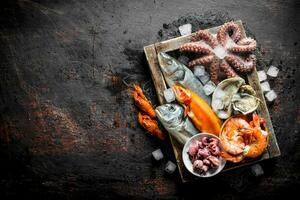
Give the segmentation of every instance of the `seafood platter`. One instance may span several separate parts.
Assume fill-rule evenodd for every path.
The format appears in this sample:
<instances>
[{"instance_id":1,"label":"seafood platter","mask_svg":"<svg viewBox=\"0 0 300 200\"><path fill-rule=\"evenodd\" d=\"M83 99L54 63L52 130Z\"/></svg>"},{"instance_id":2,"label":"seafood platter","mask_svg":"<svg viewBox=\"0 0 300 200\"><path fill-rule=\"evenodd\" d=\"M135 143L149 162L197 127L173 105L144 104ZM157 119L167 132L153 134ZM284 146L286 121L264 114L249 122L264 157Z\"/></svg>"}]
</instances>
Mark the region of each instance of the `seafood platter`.
<instances>
[{"instance_id":1,"label":"seafood platter","mask_svg":"<svg viewBox=\"0 0 300 200\"><path fill-rule=\"evenodd\" d=\"M244 28L241 21L231 21L220 26L198 31L144 47L145 53L160 105L154 106L136 83L134 87L133 98L140 111L138 115L138 122L147 132L163 141L169 135L182 181L186 182L196 180L200 177L210 177L221 172L279 156L280 152L272 125L262 89L258 77L256 66L264 64L257 62L257 44L256 40L246 36ZM185 60L179 57L184 56Z\"/></svg>"}]
</instances>

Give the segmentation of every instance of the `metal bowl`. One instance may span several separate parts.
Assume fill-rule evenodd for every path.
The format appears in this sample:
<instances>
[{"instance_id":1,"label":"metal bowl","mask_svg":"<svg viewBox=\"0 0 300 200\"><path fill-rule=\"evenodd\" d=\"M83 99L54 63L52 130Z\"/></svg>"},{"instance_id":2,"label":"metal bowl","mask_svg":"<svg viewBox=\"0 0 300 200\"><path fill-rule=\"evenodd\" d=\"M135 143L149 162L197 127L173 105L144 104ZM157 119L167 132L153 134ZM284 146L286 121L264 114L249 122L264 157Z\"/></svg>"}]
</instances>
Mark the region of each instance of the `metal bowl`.
<instances>
[{"instance_id":1,"label":"metal bowl","mask_svg":"<svg viewBox=\"0 0 300 200\"><path fill-rule=\"evenodd\" d=\"M204 137L213 138L211 137L218 139L219 141L219 138L215 135L208 133L199 133L190 138L185 144L183 148L182 154L182 158L185 166L188 170L189 172L198 177L204 177L202 178L211 177L219 173L224 167L226 163L226 160L220 156L219 158L220 164L218 168L211 168L205 173L200 173L196 171L193 170L193 165L188 153L189 146L196 140L202 141L200 140Z\"/></svg>"}]
</instances>

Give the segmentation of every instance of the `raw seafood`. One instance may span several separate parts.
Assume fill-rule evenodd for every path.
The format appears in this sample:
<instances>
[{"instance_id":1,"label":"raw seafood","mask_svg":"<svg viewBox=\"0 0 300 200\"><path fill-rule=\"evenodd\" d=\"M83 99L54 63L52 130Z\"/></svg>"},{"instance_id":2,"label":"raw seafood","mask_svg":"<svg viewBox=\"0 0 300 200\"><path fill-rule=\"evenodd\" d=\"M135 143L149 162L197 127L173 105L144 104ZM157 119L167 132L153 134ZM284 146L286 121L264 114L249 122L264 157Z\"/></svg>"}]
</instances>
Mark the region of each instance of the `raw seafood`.
<instances>
[{"instance_id":1,"label":"raw seafood","mask_svg":"<svg viewBox=\"0 0 300 200\"><path fill-rule=\"evenodd\" d=\"M250 95L246 93L236 93L238 94L234 94L231 100L232 105L234 110L239 112L243 114L244 115L246 115L253 112L257 109L260 104L261 101L257 97Z\"/></svg>"},{"instance_id":2,"label":"raw seafood","mask_svg":"<svg viewBox=\"0 0 300 200\"><path fill-rule=\"evenodd\" d=\"M155 118L156 116L154 109L151 103L145 96L143 93L142 89L136 84L134 84L134 89L133 96L134 100L139 108L147 114L152 118Z\"/></svg>"},{"instance_id":3,"label":"raw seafood","mask_svg":"<svg viewBox=\"0 0 300 200\"><path fill-rule=\"evenodd\" d=\"M194 140L192 144L189 146L188 153L193 164L193 169L196 171L202 172L206 172L209 168L217 168L220 164L219 155L220 157L220 152L219 144L218 139L214 138L210 138L204 137L200 140L202 141L196 140ZM215 149L219 149L217 152Z\"/></svg>"},{"instance_id":4,"label":"raw seafood","mask_svg":"<svg viewBox=\"0 0 300 200\"><path fill-rule=\"evenodd\" d=\"M240 87L238 92L241 93L246 93L252 95L256 95L256 93L254 89L253 90L252 86L245 84L247 85L243 85Z\"/></svg>"},{"instance_id":5,"label":"raw seafood","mask_svg":"<svg viewBox=\"0 0 300 200\"><path fill-rule=\"evenodd\" d=\"M241 86L245 83L244 79L243 79L239 77L235 77L233 78L229 78L224 80L218 84L212 96L212 107L213 111L217 114L219 118L224 119L226 119L231 116L232 111L232 107L231 100L234 94L236 94Z\"/></svg>"},{"instance_id":6,"label":"raw seafood","mask_svg":"<svg viewBox=\"0 0 300 200\"><path fill-rule=\"evenodd\" d=\"M246 120L239 117L234 117L229 120L226 123L220 134L220 143L221 143L224 150L225 151L233 155L237 155L243 153L245 146L246 145L244 140L243 135L246 131L250 131L252 127L250 125Z\"/></svg>"},{"instance_id":7,"label":"raw seafood","mask_svg":"<svg viewBox=\"0 0 300 200\"><path fill-rule=\"evenodd\" d=\"M269 135L267 131L262 130L261 125L265 123L265 120L257 115L253 113L252 118L253 119L249 124L244 117L240 116L236 116L232 117L225 122L221 131L220 136L220 143L224 150L221 154L222 157L229 161L236 162L240 162L246 157L251 158L255 158L261 155L265 150L268 144L268 135Z\"/></svg>"},{"instance_id":8,"label":"raw seafood","mask_svg":"<svg viewBox=\"0 0 300 200\"><path fill-rule=\"evenodd\" d=\"M184 110L180 105L176 104L165 104L160 106L159 106L155 109L157 116L159 120L167 131L182 145L184 145L187 140L192 136L198 133L198 131L197 130L189 119L190 118L184 118Z\"/></svg>"},{"instance_id":9,"label":"raw seafood","mask_svg":"<svg viewBox=\"0 0 300 200\"><path fill-rule=\"evenodd\" d=\"M207 103L200 97L197 94L190 90L184 88L178 85L174 85L172 88L175 94L177 101L182 104L185 108L185 112L192 120L197 129L202 132L213 133L211 134L219 135L220 129L220 125L221 123L219 119Z\"/></svg>"},{"instance_id":10,"label":"raw seafood","mask_svg":"<svg viewBox=\"0 0 300 200\"><path fill-rule=\"evenodd\" d=\"M247 145L245 148L244 155L247 157L251 158L255 158L261 155L264 151L268 144L268 132L265 131L261 129L261 123L265 123L264 118L262 121L259 116L255 114L253 114L253 121L252 126L254 127L252 130L252 131L248 137L250 137L250 144L249 141Z\"/></svg>"},{"instance_id":11,"label":"raw seafood","mask_svg":"<svg viewBox=\"0 0 300 200\"><path fill-rule=\"evenodd\" d=\"M257 45L255 40L251 38L245 38L241 39L241 32L240 28L237 23L232 22L228 22L223 25L218 29L216 37L207 31L203 30L196 32L192 38L192 42L184 44L180 47L180 51L184 51L193 52L200 54L200 58L195 59L189 62L190 67L197 65L204 65L208 67L210 72L212 82L218 83L218 78L219 70L223 70L228 78L237 76L236 71L243 72L248 72L252 71L256 64L256 56L250 52L255 50ZM230 31L232 33L230 36Z\"/></svg>"},{"instance_id":12,"label":"raw seafood","mask_svg":"<svg viewBox=\"0 0 300 200\"><path fill-rule=\"evenodd\" d=\"M162 52L158 54L158 58L159 64L164 76L166 82L169 87L171 87L176 84L180 84L184 87L193 91L206 101L206 102L210 104L211 100L211 98L207 96L204 92L202 83L195 77L191 70L186 67L186 66L167 54Z\"/></svg>"},{"instance_id":13,"label":"raw seafood","mask_svg":"<svg viewBox=\"0 0 300 200\"><path fill-rule=\"evenodd\" d=\"M166 137L166 135L162 132L158 126L157 122L151 118L151 117L147 115L143 115L143 114L139 112L138 117L138 121L141 126L145 129L152 135L157 137L162 140L164 140Z\"/></svg>"}]
</instances>

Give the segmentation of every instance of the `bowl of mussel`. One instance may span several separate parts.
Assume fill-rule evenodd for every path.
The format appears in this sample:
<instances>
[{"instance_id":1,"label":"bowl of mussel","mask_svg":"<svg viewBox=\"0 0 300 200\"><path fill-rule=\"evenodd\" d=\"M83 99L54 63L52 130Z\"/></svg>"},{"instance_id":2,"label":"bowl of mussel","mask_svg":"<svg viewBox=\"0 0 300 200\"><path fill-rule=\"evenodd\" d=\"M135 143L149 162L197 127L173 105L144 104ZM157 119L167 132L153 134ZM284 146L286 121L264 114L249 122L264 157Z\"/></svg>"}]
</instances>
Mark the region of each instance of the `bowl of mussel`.
<instances>
[{"instance_id":1,"label":"bowl of mussel","mask_svg":"<svg viewBox=\"0 0 300 200\"><path fill-rule=\"evenodd\" d=\"M219 138L215 135L208 133L200 133L191 137L185 144L183 148L182 155L183 161L185 166L189 172L198 177L211 177L219 173L224 167L226 163L225 159L220 156L222 150L220 145Z\"/></svg>"}]
</instances>

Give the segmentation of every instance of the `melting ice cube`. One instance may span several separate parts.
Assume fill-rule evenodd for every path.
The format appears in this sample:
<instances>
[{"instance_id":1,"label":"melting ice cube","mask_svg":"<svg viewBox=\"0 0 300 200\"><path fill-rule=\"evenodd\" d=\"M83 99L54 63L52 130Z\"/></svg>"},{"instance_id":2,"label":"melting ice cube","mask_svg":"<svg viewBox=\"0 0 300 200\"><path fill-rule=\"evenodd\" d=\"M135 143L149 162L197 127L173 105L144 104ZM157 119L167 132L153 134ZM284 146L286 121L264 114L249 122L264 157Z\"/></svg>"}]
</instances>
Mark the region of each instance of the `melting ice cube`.
<instances>
[{"instance_id":1,"label":"melting ice cube","mask_svg":"<svg viewBox=\"0 0 300 200\"><path fill-rule=\"evenodd\" d=\"M262 71L257 71L258 77L260 82L261 82L267 79L267 76L264 70L260 70Z\"/></svg>"},{"instance_id":2,"label":"melting ice cube","mask_svg":"<svg viewBox=\"0 0 300 200\"><path fill-rule=\"evenodd\" d=\"M167 173L171 174L176 170L176 166L173 162L169 161L168 161L166 165L165 170Z\"/></svg>"},{"instance_id":3,"label":"melting ice cube","mask_svg":"<svg viewBox=\"0 0 300 200\"><path fill-rule=\"evenodd\" d=\"M266 82L263 82L259 85L261 85L261 88L263 92L267 92L271 90L270 87L269 82L265 81Z\"/></svg>"},{"instance_id":4,"label":"melting ice cube","mask_svg":"<svg viewBox=\"0 0 300 200\"><path fill-rule=\"evenodd\" d=\"M198 78L201 82L204 86L210 79L210 75L209 77L208 71L207 73L205 70L204 75L198 77Z\"/></svg>"},{"instance_id":5,"label":"melting ice cube","mask_svg":"<svg viewBox=\"0 0 300 200\"><path fill-rule=\"evenodd\" d=\"M277 94L273 91L275 90L271 90L265 94L265 96L267 100L267 101L271 102L275 100L277 98Z\"/></svg>"},{"instance_id":6,"label":"melting ice cube","mask_svg":"<svg viewBox=\"0 0 300 200\"><path fill-rule=\"evenodd\" d=\"M217 47L213 49L214 54L219 58L221 59L225 58L225 57L227 54L226 50L221 46L217 46Z\"/></svg>"},{"instance_id":7,"label":"melting ice cube","mask_svg":"<svg viewBox=\"0 0 300 200\"><path fill-rule=\"evenodd\" d=\"M205 67L202 65L198 65L194 67L194 75L198 77L203 76L205 73Z\"/></svg>"},{"instance_id":8,"label":"melting ice cube","mask_svg":"<svg viewBox=\"0 0 300 200\"><path fill-rule=\"evenodd\" d=\"M210 82L207 82L203 88L204 89L204 93L208 96L212 94L214 91L216 87L216 86L212 81L208 81Z\"/></svg>"},{"instance_id":9,"label":"melting ice cube","mask_svg":"<svg viewBox=\"0 0 300 200\"><path fill-rule=\"evenodd\" d=\"M279 70L278 68L274 66L270 66L270 67L267 72L268 75L272 77L277 77Z\"/></svg>"},{"instance_id":10,"label":"melting ice cube","mask_svg":"<svg viewBox=\"0 0 300 200\"><path fill-rule=\"evenodd\" d=\"M158 149L152 152L152 154L153 158L158 161L162 159L164 158L162 157L164 157L162 152L161 149Z\"/></svg>"},{"instance_id":11,"label":"melting ice cube","mask_svg":"<svg viewBox=\"0 0 300 200\"><path fill-rule=\"evenodd\" d=\"M258 176L260 176L264 174L264 172L260 164L256 164L252 166L251 167L251 171L253 175L257 177Z\"/></svg>"},{"instance_id":12,"label":"melting ice cube","mask_svg":"<svg viewBox=\"0 0 300 200\"><path fill-rule=\"evenodd\" d=\"M169 88L165 90L164 90L163 94L164 92L164 97L168 104L169 103L175 101L176 98L174 93L172 89L170 88Z\"/></svg>"},{"instance_id":13,"label":"melting ice cube","mask_svg":"<svg viewBox=\"0 0 300 200\"><path fill-rule=\"evenodd\" d=\"M182 36L185 35L191 34L192 25L190 24L185 24L183 25L178 27L179 31Z\"/></svg>"}]
</instances>

